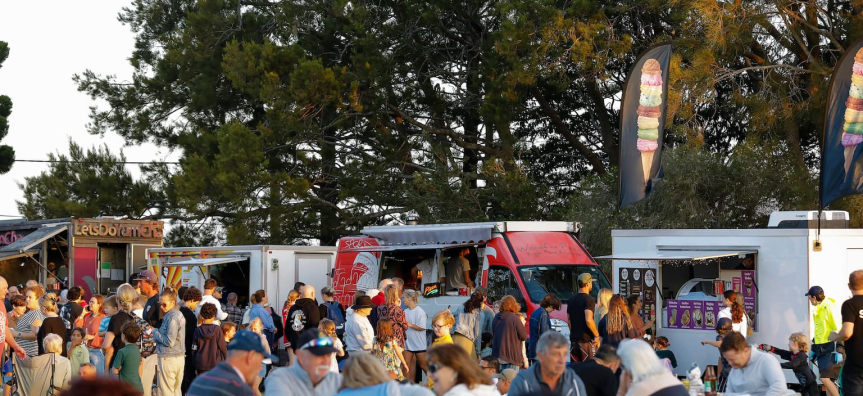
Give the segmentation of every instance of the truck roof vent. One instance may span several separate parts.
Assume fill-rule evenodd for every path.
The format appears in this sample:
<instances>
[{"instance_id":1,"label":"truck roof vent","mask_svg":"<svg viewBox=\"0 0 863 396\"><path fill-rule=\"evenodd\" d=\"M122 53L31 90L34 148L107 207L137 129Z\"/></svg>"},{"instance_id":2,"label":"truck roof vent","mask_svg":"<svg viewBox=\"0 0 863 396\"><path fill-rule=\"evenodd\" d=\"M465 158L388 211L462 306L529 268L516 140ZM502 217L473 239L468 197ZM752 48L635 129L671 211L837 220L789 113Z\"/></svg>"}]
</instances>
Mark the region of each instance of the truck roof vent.
<instances>
[{"instance_id":1,"label":"truck roof vent","mask_svg":"<svg viewBox=\"0 0 863 396\"><path fill-rule=\"evenodd\" d=\"M767 228L781 228L814 229L818 228L818 211L780 211L771 213ZM850 214L846 211L822 211L820 227L823 229L843 229L850 228Z\"/></svg>"}]
</instances>

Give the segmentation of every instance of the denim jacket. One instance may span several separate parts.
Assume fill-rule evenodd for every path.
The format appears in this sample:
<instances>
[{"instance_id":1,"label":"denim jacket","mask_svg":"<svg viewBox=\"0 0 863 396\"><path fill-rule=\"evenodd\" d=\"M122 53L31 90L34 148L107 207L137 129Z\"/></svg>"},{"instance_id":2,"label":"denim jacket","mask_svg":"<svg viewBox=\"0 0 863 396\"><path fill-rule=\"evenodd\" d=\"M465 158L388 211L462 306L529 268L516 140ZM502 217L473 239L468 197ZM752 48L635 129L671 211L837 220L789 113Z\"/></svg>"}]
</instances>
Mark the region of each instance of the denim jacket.
<instances>
[{"instance_id":1,"label":"denim jacket","mask_svg":"<svg viewBox=\"0 0 863 396\"><path fill-rule=\"evenodd\" d=\"M153 339L156 343L156 354L162 357L170 357L185 356L185 327L186 325L185 318L176 306L166 313L160 328L153 331Z\"/></svg>"},{"instance_id":2,"label":"denim jacket","mask_svg":"<svg viewBox=\"0 0 863 396\"><path fill-rule=\"evenodd\" d=\"M455 322L452 328L451 334L458 333L474 342L478 354L479 353L481 344L482 334L481 322L480 317L482 309L478 308L469 313L465 312L463 305L458 306L453 314L455 318Z\"/></svg>"}]
</instances>

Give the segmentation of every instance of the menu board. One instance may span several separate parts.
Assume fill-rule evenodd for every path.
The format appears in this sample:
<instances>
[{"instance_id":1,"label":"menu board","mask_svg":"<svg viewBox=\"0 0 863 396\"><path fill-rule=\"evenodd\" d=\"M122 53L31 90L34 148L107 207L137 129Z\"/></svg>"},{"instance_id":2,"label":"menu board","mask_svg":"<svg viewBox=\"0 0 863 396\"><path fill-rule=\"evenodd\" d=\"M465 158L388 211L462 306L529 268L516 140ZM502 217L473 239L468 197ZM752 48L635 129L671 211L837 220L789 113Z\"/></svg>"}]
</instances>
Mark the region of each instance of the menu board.
<instances>
[{"instance_id":1,"label":"menu board","mask_svg":"<svg viewBox=\"0 0 863 396\"><path fill-rule=\"evenodd\" d=\"M657 274L656 269L650 268L619 268L619 278L618 291L621 296L626 297L633 295L640 295L642 298L643 306L641 311L636 313L629 313L632 315L640 315L643 321L646 323L656 318L656 313L657 295L656 284Z\"/></svg>"},{"instance_id":2,"label":"menu board","mask_svg":"<svg viewBox=\"0 0 863 396\"><path fill-rule=\"evenodd\" d=\"M672 329L676 329L680 328L680 321L679 317L680 313L679 303L678 300L667 300L666 303L667 306L666 311L666 328Z\"/></svg>"},{"instance_id":3,"label":"menu board","mask_svg":"<svg viewBox=\"0 0 863 396\"><path fill-rule=\"evenodd\" d=\"M751 302L747 301L744 304L745 313L746 313L749 319L749 322L752 327L753 331L757 330L757 324L755 320L755 311L756 313L755 304L754 300Z\"/></svg>"},{"instance_id":4,"label":"menu board","mask_svg":"<svg viewBox=\"0 0 863 396\"><path fill-rule=\"evenodd\" d=\"M750 320L753 331L757 330L757 324L755 320L757 309L755 275L754 271L745 270L741 271L742 285L742 292L744 296L744 308L746 313Z\"/></svg>"},{"instance_id":5,"label":"menu board","mask_svg":"<svg viewBox=\"0 0 863 396\"><path fill-rule=\"evenodd\" d=\"M704 306L703 301L691 301L692 308L691 315L691 329L700 330L704 328Z\"/></svg>"},{"instance_id":6,"label":"menu board","mask_svg":"<svg viewBox=\"0 0 863 396\"><path fill-rule=\"evenodd\" d=\"M722 306L719 301L704 301L704 329L709 330L715 329L718 318L718 313Z\"/></svg>"},{"instance_id":7,"label":"menu board","mask_svg":"<svg viewBox=\"0 0 863 396\"><path fill-rule=\"evenodd\" d=\"M741 291L741 283L742 285L741 278L739 277L733 277L732 280L733 290L738 293L742 292Z\"/></svg>"}]
</instances>

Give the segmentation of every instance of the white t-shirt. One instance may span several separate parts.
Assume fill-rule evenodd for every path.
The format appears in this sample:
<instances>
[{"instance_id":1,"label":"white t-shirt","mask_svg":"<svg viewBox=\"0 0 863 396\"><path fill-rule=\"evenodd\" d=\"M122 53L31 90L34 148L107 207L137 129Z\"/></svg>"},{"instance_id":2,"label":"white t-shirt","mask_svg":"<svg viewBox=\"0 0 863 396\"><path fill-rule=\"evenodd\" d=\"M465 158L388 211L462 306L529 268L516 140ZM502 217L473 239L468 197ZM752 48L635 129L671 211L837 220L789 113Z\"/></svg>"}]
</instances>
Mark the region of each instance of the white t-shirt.
<instances>
[{"instance_id":1,"label":"white t-shirt","mask_svg":"<svg viewBox=\"0 0 863 396\"><path fill-rule=\"evenodd\" d=\"M332 353L332 358L330 368L330 372L339 373L339 371L337 359L337 353ZM344 347L340 339L336 337L333 337L334 343L334 347L343 351Z\"/></svg>"},{"instance_id":2,"label":"white t-shirt","mask_svg":"<svg viewBox=\"0 0 863 396\"><path fill-rule=\"evenodd\" d=\"M468 286L465 279L464 272L470 271L470 263L465 257L452 257L446 265L446 274L447 290L462 288L467 288Z\"/></svg>"},{"instance_id":3,"label":"white t-shirt","mask_svg":"<svg viewBox=\"0 0 863 396\"><path fill-rule=\"evenodd\" d=\"M743 319L740 323L732 323L732 330L740 333L746 338L748 334L748 325L749 319L748 317L744 312ZM726 307L719 311L718 315L718 319L727 318L733 321L730 307Z\"/></svg>"},{"instance_id":4,"label":"white t-shirt","mask_svg":"<svg viewBox=\"0 0 863 396\"><path fill-rule=\"evenodd\" d=\"M405 349L408 351L423 351L427 349L427 343L426 332L408 328L406 338ZM409 309L405 310L406 319L408 323L415 325L422 328L426 328L427 315L421 307L418 306L413 309Z\"/></svg>"}]
</instances>

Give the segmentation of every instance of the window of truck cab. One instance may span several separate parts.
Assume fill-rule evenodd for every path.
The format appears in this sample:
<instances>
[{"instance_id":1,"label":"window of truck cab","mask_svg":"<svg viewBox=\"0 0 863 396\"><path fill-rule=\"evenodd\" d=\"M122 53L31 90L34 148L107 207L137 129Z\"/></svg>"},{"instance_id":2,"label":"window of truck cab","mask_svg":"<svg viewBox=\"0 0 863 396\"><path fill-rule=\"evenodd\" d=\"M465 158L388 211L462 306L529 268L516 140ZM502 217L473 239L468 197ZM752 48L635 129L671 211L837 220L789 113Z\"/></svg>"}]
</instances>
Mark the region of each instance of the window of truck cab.
<instances>
[{"instance_id":1,"label":"window of truck cab","mask_svg":"<svg viewBox=\"0 0 863 396\"><path fill-rule=\"evenodd\" d=\"M596 299L599 291L604 288L612 288L599 266L591 264L568 264L566 265L553 265L519 266L517 270L526 290L529 300L538 305L546 295L551 294L556 296L565 303L578 292L578 277L584 273L590 273L595 280L590 295Z\"/></svg>"}]
</instances>

